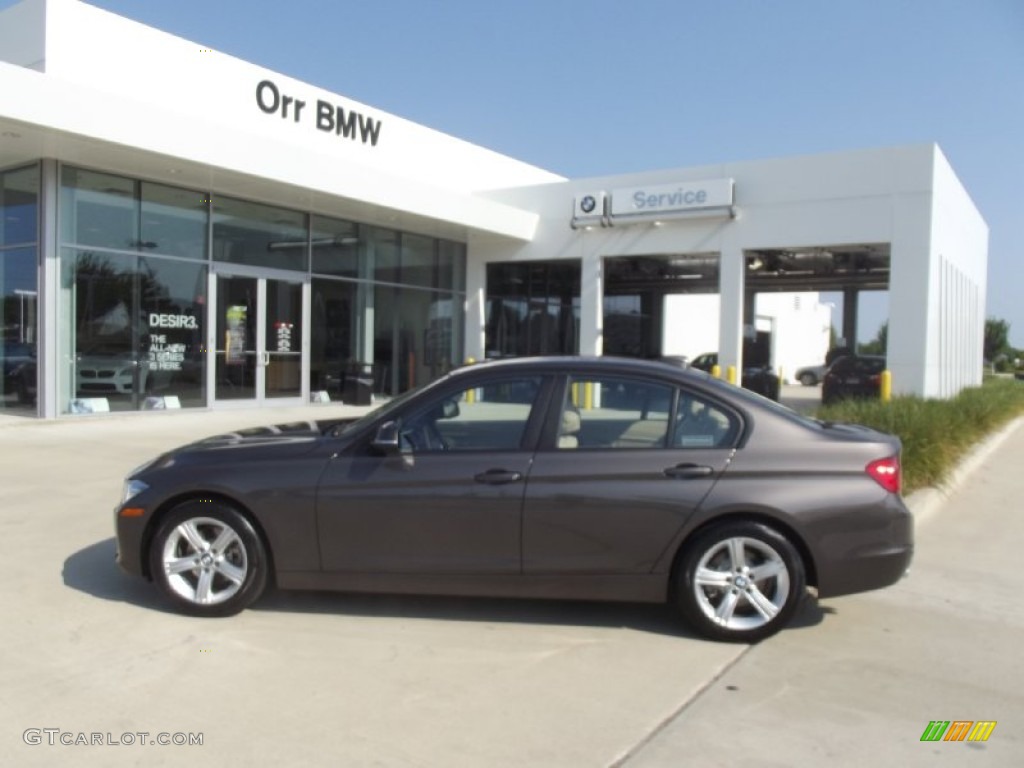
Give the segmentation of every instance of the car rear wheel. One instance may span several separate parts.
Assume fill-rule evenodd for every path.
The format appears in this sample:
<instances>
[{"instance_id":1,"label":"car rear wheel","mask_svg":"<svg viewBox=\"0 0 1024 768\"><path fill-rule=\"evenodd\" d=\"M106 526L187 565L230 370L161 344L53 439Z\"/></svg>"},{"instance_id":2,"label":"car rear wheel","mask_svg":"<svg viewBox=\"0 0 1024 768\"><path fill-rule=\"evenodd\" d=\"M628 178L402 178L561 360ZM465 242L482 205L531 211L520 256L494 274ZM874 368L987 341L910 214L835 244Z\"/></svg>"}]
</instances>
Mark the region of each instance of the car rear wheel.
<instances>
[{"instance_id":1,"label":"car rear wheel","mask_svg":"<svg viewBox=\"0 0 1024 768\"><path fill-rule=\"evenodd\" d=\"M715 526L698 535L684 550L677 570L676 597L680 611L691 626L705 636L718 640L753 643L776 633L789 622L805 593L805 572L801 557L789 540L773 528L755 522L732 522Z\"/></svg>"},{"instance_id":2,"label":"car rear wheel","mask_svg":"<svg viewBox=\"0 0 1024 768\"><path fill-rule=\"evenodd\" d=\"M817 384L817 380L816 376L812 373L807 372L801 375L799 380L803 386L813 386Z\"/></svg>"},{"instance_id":3,"label":"car rear wheel","mask_svg":"<svg viewBox=\"0 0 1024 768\"><path fill-rule=\"evenodd\" d=\"M233 507L223 502L208 500L192 500L175 507L161 522L150 548L150 566L154 579L166 595L179 610L192 615L214 617L233 615L244 609L259 597L266 585L268 568L265 547L248 519Z\"/></svg>"}]
</instances>

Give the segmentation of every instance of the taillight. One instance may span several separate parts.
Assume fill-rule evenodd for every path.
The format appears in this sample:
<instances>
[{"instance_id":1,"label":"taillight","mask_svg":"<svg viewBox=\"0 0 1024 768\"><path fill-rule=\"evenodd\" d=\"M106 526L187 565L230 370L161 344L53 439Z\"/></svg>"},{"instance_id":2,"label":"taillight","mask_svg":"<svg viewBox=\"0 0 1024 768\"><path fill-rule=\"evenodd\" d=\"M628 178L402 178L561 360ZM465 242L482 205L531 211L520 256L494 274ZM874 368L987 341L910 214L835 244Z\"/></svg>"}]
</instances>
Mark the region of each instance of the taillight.
<instances>
[{"instance_id":1,"label":"taillight","mask_svg":"<svg viewBox=\"0 0 1024 768\"><path fill-rule=\"evenodd\" d=\"M865 467L866 471L874 480L886 490L892 493L899 493L901 486L901 468L898 455L872 461Z\"/></svg>"}]
</instances>

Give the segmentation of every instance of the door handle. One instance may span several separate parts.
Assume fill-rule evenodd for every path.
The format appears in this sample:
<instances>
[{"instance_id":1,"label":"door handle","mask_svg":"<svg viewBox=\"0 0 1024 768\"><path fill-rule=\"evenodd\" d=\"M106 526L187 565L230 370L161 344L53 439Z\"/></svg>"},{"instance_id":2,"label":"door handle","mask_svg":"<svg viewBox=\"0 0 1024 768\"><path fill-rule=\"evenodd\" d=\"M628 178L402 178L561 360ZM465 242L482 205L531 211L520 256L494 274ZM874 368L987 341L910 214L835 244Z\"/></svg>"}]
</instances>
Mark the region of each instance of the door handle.
<instances>
[{"instance_id":1,"label":"door handle","mask_svg":"<svg viewBox=\"0 0 1024 768\"><path fill-rule=\"evenodd\" d=\"M709 466L700 465L689 463L685 463L664 469L664 474L669 477L679 479L693 479L703 477L707 477L713 474L713 469Z\"/></svg>"},{"instance_id":2,"label":"door handle","mask_svg":"<svg viewBox=\"0 0 1024 768\"><path fill-rule=\"evenodd\" d=\"M475 475L474 479L476 482L491 485L498 485L512 483L518 481L522 478L522 474L519 472L500 469L491 469Z\"/></svg>"}]
</instances>

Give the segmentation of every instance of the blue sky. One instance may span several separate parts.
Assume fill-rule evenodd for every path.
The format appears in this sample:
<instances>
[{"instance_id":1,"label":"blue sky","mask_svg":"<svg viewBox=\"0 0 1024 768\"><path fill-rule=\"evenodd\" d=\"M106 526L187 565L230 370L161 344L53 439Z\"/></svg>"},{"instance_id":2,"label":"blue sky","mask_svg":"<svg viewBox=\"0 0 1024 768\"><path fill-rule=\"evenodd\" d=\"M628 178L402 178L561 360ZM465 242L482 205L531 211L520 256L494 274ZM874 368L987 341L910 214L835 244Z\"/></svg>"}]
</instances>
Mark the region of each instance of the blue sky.
<instances>
[{"instance_id":1,"label":"blue sky","mask_svg":"<svg viewBox=\"0 0 1024 768\"><path fill-rule=\"evenodd\" d=\"M990 227L988 315L1011 322L1010 343L1024 348L1024 248L1018 233L1024 216L1024 0L714 0L636 0L627 3L608 0L376 0L359 2L228 0L93 0L92 4L573 178L577 177L925 142L938 142Z\"/></svg>"}]
</instances>

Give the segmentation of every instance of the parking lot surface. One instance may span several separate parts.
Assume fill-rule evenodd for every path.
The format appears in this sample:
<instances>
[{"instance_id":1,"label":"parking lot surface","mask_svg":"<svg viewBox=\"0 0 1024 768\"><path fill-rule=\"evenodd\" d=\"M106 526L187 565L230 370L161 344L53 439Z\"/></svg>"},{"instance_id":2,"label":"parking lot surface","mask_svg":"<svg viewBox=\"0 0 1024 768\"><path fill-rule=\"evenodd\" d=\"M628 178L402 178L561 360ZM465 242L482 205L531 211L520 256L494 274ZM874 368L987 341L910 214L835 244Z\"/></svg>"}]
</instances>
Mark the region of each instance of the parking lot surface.
<instances>
[{"instance_id":1,"label":"parking lot surface","mask_svg":"<svg viewBox=\"0 0 1024 768\"><path fill-rule=\"evenodd\" d=\"M284 410L151 414L42 423L8 418L0 424L0 527L7 545L0 569L6 616L0 629L1 765L29 766L68 763L90 766L215 764L221 765L470 766L650 766L863 764L884 756L888 764L1020 764L1024 715L1019 638L1024 635L1024 610L1013 575L1024 543L1024 524L1014 504L1021 494L1024 428L1006 432L999 447L922 526L912 576L886 591L808 604L792 628L756 647L710 643L687 632L668 608L592 603L274 593L237 618L198 620L168 612L153 586L121 574L113 562L112 515L123 476L134 466L181 442L245 426L341 415L354 410L328 405ZM922 730L935 719L991 719L1000 723L984 744L920 743Z\"/></svg>"}]
</instances>

